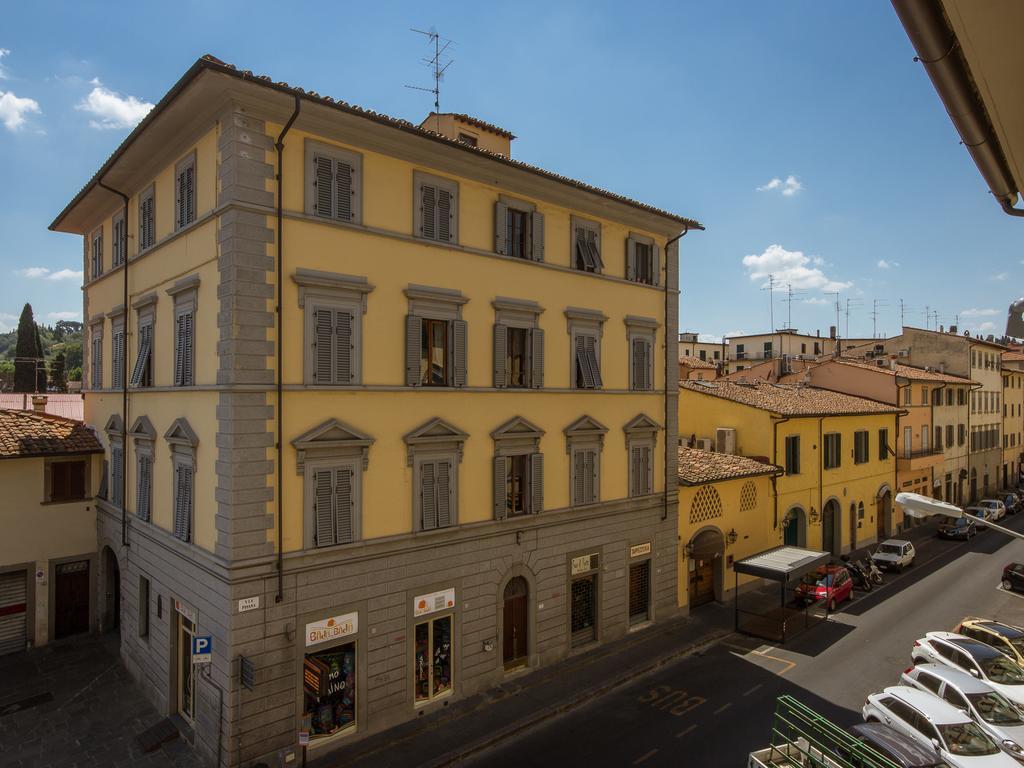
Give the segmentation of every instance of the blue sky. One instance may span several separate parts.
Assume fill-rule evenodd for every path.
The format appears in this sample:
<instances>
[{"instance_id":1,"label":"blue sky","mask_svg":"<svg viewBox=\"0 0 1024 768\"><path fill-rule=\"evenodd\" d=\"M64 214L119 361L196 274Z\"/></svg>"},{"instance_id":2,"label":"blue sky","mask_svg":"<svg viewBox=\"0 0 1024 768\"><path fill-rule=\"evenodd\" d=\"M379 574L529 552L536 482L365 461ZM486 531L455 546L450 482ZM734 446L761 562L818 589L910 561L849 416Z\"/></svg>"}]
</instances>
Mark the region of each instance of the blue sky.
<instances>
[{"instance_id":1,"label":"blue sky","mask_svg":"<svg viewBox=\"0 0 1024 768\"><path fill-rule=\"evenodd\" d=\"M431 109L431 96L402 86L429 84L426 40L408 29L434 27L456 43L442 92L442 110L468 112L515 132L514 157L701 220L708 230L686 236L681 251L681 328L711 334L762 331L769 325L769 297L763 275L770 272L793 284L792 326L813 331L836 322L830 290L851 301L849 336L872 335L872 300L879 299L878 333L898 331L900 298L905 302L907 323L924 326L926 306L939 312L939 322L985 331L1002 329L1009 300L1024 293L1024 224L1000 212L952 127L889 4L793 2L772 3L582 2L491 4L180 2L163 4L68 2L7 4L0 38L0 276L0 330L13 325L24 301L32 301L38 320L80 319L81 239L47 231L47 225L145 113L203 52L296 85L417 122ZM788 310L781 293L775 296L775 326L782 327Z\"/></svg>"}]
</instances>

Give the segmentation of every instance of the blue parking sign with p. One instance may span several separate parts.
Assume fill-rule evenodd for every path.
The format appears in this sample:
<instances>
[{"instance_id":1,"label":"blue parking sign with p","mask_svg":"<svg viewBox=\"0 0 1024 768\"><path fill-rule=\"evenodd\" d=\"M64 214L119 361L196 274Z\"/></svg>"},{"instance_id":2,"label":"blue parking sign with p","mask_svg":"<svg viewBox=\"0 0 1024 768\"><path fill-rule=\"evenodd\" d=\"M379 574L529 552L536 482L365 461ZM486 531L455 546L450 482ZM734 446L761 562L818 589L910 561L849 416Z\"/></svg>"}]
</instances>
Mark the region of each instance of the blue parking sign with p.
<instances>
[{"instance_id":1,"label":"blue parking sign with p","mask_svg":"<svg viewBox=\"0 0 1024 768\"><path fill-rule=\"evenodd\" d=\"M192 639L192 664L208 664L212 662L212 636L194 636Z\"/></svg>"}]
</instances>

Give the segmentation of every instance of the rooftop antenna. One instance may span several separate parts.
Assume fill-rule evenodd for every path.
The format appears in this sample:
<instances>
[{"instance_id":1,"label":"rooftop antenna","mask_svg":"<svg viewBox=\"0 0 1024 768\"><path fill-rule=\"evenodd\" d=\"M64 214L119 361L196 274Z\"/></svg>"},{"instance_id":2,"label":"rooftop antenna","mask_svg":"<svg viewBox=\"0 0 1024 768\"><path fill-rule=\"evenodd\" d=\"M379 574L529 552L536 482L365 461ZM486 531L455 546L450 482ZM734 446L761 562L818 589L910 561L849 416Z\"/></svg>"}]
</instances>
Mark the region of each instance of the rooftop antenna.
<instances>
[{"instance_id":1,"label":"rooftop antenna","mask_svg":"<svg viewBox=\"0 0 1024 768\"><path fill-rule=\"evenodd\" d=\"M769 331L773 333L775 331L774 324L774 299L775 279L773 274L768 274L768 286L760 289L769 291L770 315L770 326Z\"/></svg>"},{"instance_id":2,"label":"rooftop antenna","mask_svg":"<svg viewBox=\"0 0 1024 768\"><path fill-rule=\"evenodd\" d=\"M787 283L787 295L785 300L787 303L787 328L792 329L791 313L793 300L794 296L800 296L805 294L807 292L800 290L794 291L791 283Z\"/></svg>"},{"instance_id":3,"label":"rooftop antenna","mask_svg":"<svg viewBox=\"0 0 1024 768\"><path fill-rule=\"evenodd\" d=\"M836 330L837 334L840 324L840 313L841 309L840 296L840 292L836 291L834 292L825 292L825 294L834 297L834 306L836 314Z\"/></svg>"},{"instance_id":4,"label":"rooftop antenna","mask_svg":"<svg viewBox=\"0 0 1024 768\"><path fill-rule=\"evenodd\" d=\"M848 339L850 338L849 331L849 325L850 311L851 307L856 307L860 306L860 301L847 298L846 300L845 315L845 331L844 338Z\"/></svg>"},{"instance_id":5,"label":"rooftop antenna","mask_svg":"<svg viewBox=\"0 0 1024 768\"><path fill-rule=\"evenodd\" d=\"M455 43L451 40L441 38L435 28L431 27L429 31L420 30L415 28L409 28L413 32L426 36L435 49L432 57L422 59L423 63L431 69L434 82L434 88L427 88L405 84L406 88L428 92L434 94L435 131L440 134L440 108L439 104L440 88L440 83L446 70L455 61L450 58L444 59L444 54L449 47Z\"/></svg>"},{"instance_id":6,"label":"rooftop antenna","mask_svg":"<svg viewBox=\"0 0 1024 768\"><path fill-rule=\"evenodd\" d=\"M926 321L926 330L930 330L930 324L931 312L930 305L926 305L925 309Z\"/></svg>"},{"instance_id":7,"label":"rooftop antenna","mask_svg":"<svg viewBox=\"0 0 1024 768\"><path fill-rule=\"evenodd\" d=\"M906 309L904 300L901 298L899 299L900 311L900 316L901 334L903 328L905 324L905 313Z\"/></svg>"},{"instance_id":8,"label":"rooftop antenna","mask_svg":"<svg viewBox=\"0 0 1024 768\"><path fill-rule=\"evenodd\" d=\"M872 338L877 338L877 320L879 313L877 308L887 306L887 301L877 299L873 299L873 308L871 314L873 322L873 333Z\"/></svg>"}]
</instances>

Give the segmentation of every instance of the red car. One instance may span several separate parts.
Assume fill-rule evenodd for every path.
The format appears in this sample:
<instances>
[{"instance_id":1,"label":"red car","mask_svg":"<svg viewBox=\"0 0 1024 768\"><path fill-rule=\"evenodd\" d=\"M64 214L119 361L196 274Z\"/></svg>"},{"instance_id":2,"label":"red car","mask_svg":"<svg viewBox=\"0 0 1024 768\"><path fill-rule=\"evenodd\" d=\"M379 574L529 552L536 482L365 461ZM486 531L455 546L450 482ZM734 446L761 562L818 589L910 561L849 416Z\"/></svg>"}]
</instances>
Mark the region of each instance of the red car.
<instances>
[{"instance_id":1,"label":"red car","mask_svg":"<svg viewBox=\"0 0 1024 768\"><path fill-rule=\"evenodd\" d=\"M806 574L796 589L796 600L803 605L813 602L826 600L829 611L835 611L838 604L853 598L853 583L848 571L845 567L837 565L820 566L815 572Z\"/></svg>"}]
</instances>

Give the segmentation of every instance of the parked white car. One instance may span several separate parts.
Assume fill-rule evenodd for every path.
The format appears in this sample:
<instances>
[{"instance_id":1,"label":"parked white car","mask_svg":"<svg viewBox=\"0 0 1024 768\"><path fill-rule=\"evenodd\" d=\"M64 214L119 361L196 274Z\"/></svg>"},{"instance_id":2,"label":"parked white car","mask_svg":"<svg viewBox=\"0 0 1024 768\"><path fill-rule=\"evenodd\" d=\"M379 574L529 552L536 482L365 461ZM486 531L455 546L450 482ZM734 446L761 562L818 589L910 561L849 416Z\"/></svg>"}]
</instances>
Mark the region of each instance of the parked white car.
<instances>
[{"instance_id":1,"label":"parked white car","mask_svg":"<svg viewBox=\"0 0 1024 768\"><path fill-rule=\"evenodd\" d=\"M906 540L894 539L889 539L880 543L871 557L873 562L881 569L902 571L904 567L913 565L916 556L916 552L912 543Z\"/></svg>"},{"instance_id":2,"label":"parked white car","mask_svg":"<svg viewBox=\"0 0 1024 768\"><path fill-rule=\"evenodd\" d=\"M956 768L1019 768L1017 761L1002 750L974 721L951 705L927 692L907 686L892 686L879 693L869 695L862 712L865 721L885 723L923 746L933 748L947 764Z\"/></svg>"},{"instance_id":3,"label":"parked white car","mask_svg":"<svg viewBox=\"0 0 1024 768\"><path fill-rule=\"evenodd\" d=\"M946 665L960 670L986 683L1016 704L1024 707L1024 668L994 647L968 637L949 632L929 632L925 637L915 641L911 654L914 665L929 663Z\"/></svg>"},{"instance_id":4,"label":"parked white car","mask_svg":"<svg viewBox=\"0 0 1024 768\"><path fill-rule=\"evenodd\" d=\"M955 668L937 664L922 664L906 670L901 676L901 684L929 692L967 714L1006 752L1019 761L1024 762L1024 749L1020 745L1024 740L1024 714L1007 698L987 684L972 676Z\"/></svg>"},{"instance_id":5,"label":"parked white car","mask_svg":"<svg viewBox=\"0 0 1024 768\"><path fill-rule=\"evenodd\" d=\"M991 521L996 522L1004 518L1006 514L1006 508L1004 503L1002 500L992 499L984 499L986 500L979 501L976 506L981 506L992 511Z\"/></svg>"}]
</instances>

